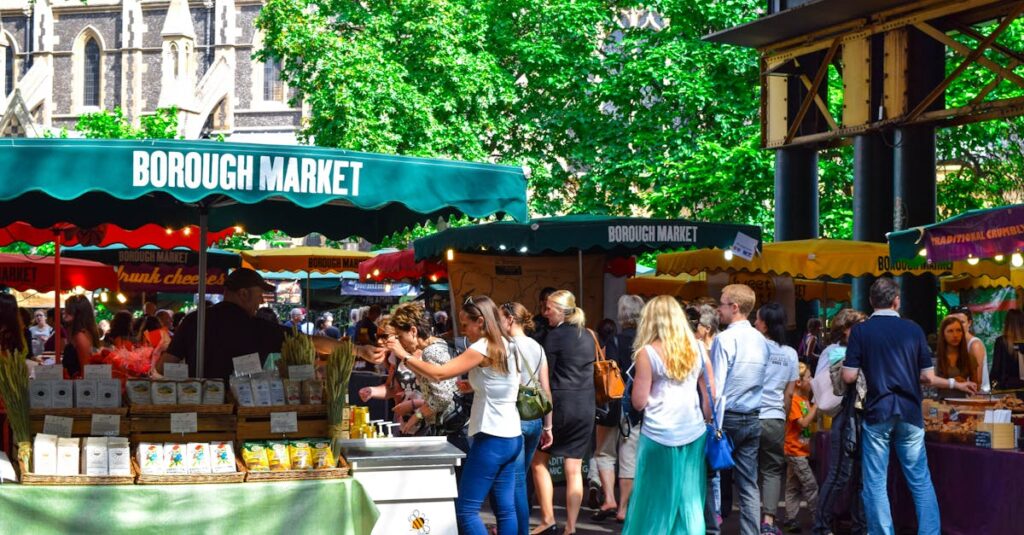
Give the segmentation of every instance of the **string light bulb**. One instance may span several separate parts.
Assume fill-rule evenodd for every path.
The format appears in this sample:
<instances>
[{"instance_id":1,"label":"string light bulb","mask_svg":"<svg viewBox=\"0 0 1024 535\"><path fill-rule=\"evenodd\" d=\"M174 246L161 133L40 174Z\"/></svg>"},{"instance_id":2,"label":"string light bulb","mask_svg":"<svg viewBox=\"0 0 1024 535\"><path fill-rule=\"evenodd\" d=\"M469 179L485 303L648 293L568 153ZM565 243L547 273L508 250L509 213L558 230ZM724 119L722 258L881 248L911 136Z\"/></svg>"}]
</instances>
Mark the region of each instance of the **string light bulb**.
<instances>
[{"instance_id":1,"label":"string light bulb","mask_svg":"<svg viewBox=\"0 0 1024 535\"><path fill-rule=\"evenodd\" d=\"M116 296L117 301L122 304L124 304L128 301L125 295L119 292Z\"/></svg>"},{"instance_id":2,"label":"string light bulb","mask_svg":"<svg viewBox=\"0 0 1024 535\"><path fill-rule=\"evenodd\" d=\"M1013 267L1020 267L1024 266L1024 257L1019 253L1014 253L1011 257L1011 263Z\"/></svg>"},{"instance_id":3,"label":"string light bulb","mask_svg":"<svg viewBox=\"0 0 1024 535\"><path fill-rule=\"evenodd\" d=\"M975 257L970 257L967 259L967 263L972 266L976 265L979 263L979 259Z\"/></svg>"},{"instance_id":4,"label":"string light bulb","mask_svg":"<svg viewBox=\"0 0 1024 535\"><path fill-rule=\"evenodd\" d=\"M1005 259L1004 255L1000 254L995 256L994 257L993 259L997 262L1001 262Z\"/></svg>"},{"instance_id":5,"label":"string light bulb","mask_svg":"<svg viewBox=\"0 0 1024 535\"><path fill-rule=\"evenodd\" d=\"M724 257L726 261L730 261L734 258L734 254L732 250L728 249L724 251Z\"/></svg>"},{"instance_id":6,"label":"string light bulb","mask_svg":"<svg viewBox=\"0 0 1024 535\"><path fill-rule=\"evenodd\" d=\"M109 299L108 291L104 291L100 293L100 301L103 303L107 303Z\"/></svg>"},{"instance_id":7,"label":"string light bulb","mask_svg":"<svg viewBox=\"0 0 1024 535\"><path fill-rule=\"evenodd\" d=\"M446 250L446 258L448 262L453 261L454 257L454 250L450 248Z\"/></svg>"},{"instance_id":8,"label":"string light bulb","mask_svg":"<svg viewBox=\"0 0 1024 535\"><path fill-rule=\"evenodd\" d=\"M925 248L921 248L918 254L918 255L922 257L927 257L927 249Z\"/></svg>"}]
</instances>

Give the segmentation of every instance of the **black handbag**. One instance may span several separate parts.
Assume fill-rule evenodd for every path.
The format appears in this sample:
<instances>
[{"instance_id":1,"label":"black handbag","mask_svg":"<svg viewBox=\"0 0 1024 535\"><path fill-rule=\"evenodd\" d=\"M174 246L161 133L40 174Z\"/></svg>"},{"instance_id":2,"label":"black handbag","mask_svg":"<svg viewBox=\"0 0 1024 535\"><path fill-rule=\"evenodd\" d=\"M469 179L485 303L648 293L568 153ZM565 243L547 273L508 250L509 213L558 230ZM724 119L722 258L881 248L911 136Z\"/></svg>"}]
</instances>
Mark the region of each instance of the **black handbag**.
<instances>
[{"instance_id":1,"label":"black handbag","mask_svg":"<svg viewBox=\"0 0 1024 535\"><path fill-rule=\"evenodd\" d=\"M621 401L620 399L623 418L620 423L620 433L627 439L630 435L630 429L638 425L642 422L644 415L644 411L635 409L632 405L631 401L631 397L633 382L632 371L636 364L629 367L624 374L625 382L625 389Z\"/></svg>"},{"instance_id":2,"label":"black handbag","mask_svg":"<svg viewBox=\"0 0 1024 535\"><path fill-rule=\"evenodd\" d=\"M510 341L510 348L515 351L516 357L517 370L520 370L519 361L523 362L530 374L530 379L528 383L519 385L516 404L521 420L526 421L539 419L552 411L552 404L543 389L536 385L536 372L531 368L529 363L522 355L514 341Z\"/></svg>"}]
</instances>

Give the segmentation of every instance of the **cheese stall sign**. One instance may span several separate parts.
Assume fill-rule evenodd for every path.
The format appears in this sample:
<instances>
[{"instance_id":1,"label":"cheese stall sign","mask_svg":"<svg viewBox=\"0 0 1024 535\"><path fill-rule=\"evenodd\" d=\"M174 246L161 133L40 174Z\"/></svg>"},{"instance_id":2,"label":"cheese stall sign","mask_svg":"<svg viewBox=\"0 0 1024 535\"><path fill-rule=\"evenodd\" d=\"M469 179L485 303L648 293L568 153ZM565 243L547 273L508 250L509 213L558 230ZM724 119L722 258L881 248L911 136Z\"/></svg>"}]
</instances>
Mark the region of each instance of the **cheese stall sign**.
<instances>
[{"instance_id":1,"label":"cheese stall sign","mask_svg":"<svg viewBox=\"0 0 1024 535\"><path fill-rule=\"evenodd\" d=\"M316 194L358 197L363 162L337 159L224 153L134 150L132 154L132 186L137 187L150 187L160 189L180 189L197 190L202 189L230 191L234 190Z\"/></svg>"}]
</instances>

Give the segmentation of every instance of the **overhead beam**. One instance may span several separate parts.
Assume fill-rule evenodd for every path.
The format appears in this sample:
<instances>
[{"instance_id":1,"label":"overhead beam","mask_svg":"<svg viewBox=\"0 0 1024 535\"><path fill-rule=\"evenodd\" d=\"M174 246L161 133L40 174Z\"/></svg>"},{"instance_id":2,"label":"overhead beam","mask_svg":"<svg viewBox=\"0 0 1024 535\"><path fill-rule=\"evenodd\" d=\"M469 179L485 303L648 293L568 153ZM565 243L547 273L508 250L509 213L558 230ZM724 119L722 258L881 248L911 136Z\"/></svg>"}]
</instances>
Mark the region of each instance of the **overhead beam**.
<instances>
[{"instance_id":1,"label":"overhead beam","mask_svg":"<svg viewBox=\"0 0 1024 535\"><path fill-rule=\"evenodd\" d=\"M795 119L790 124L785 140L786 145L794 138L813 102L814 98L827 74L831 62L839 48L840 43L840 39L835 39L819 66L807 95L804 97Z\"/></svg>"},{"instance_id":2,"label":"overhead beam","mask_svg":"<svg viewBox=\"0 0 1024 535\"><path fill-rule=\"evenodd\" d=\"M925 23L916 23L914 26L934 39L946 45L962 56L970 58L972 50L964 45L958 42L934 27ZM977 63L989 69L1020 86L1024 89L1024 78L1007 69L995 62L982 55L976 56ZM1009 20L1011 24L1013 19L1006 17L1003 22ZM1019 16L1020 12L1019 10L1016 15Z\"/></svg>"}]
</instances>

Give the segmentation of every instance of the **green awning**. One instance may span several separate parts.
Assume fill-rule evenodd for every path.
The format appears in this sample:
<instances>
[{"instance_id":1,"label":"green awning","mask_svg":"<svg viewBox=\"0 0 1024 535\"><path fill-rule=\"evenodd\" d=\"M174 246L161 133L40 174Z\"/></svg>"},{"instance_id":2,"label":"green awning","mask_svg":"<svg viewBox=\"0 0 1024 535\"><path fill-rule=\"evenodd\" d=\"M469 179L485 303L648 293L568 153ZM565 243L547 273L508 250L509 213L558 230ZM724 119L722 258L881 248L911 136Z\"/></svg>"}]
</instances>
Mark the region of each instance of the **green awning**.
<instances>
[{"instance_id":1,"label":"green awning","mask_svg":"<svg viewBox=\"0 0 1024 535\"><path fill-rule=\"evenodd\" d=\"M477 217L506 214L520 221L527 220L526 183L522 170L516 167L375 154L305 146L281 146L200 141L152 140L20 139L0 139L0 226L20 220L42 228L61 221L88 227L107 222L131 229L150 222L173 227L196 223L198 208L209 210L209 228L214 231L240 225L253 234L276 229L295 236L318 232L334 240L357 235L372 241L424 221L461 214Z\"/></svg>"},{"instance_id":2,"label":"green awning","mask_svg":"<svg viewBox=\"0 0 1024 535\"><path fill-rule=\"evenodd\" d=\"M920 262L946 262L973 258L982 259L1024 253L1024 203L985 209L971 210L942 221L905 230L890 232L887 236L891 257L896 260L914 259Z\"/></svg>"},{"instance_id":3,"label":"green awning","mask_svg":"<svg viewBox=\"0 0 1024 535\"><path fill-rule=\"evenodd\" d=\"M760 241L761 229L755 226L692 221L688 220L579 215L532 219L526 223L500 222L449 229L415 241L413 245L417 261L433 258L443 258L448 249L464 252L534 255L567 253L576 251L613 253L632 255L646 252L692 248L716 247L726 249L731 248L739 232Z\"/></svg>"}]
</instances>

